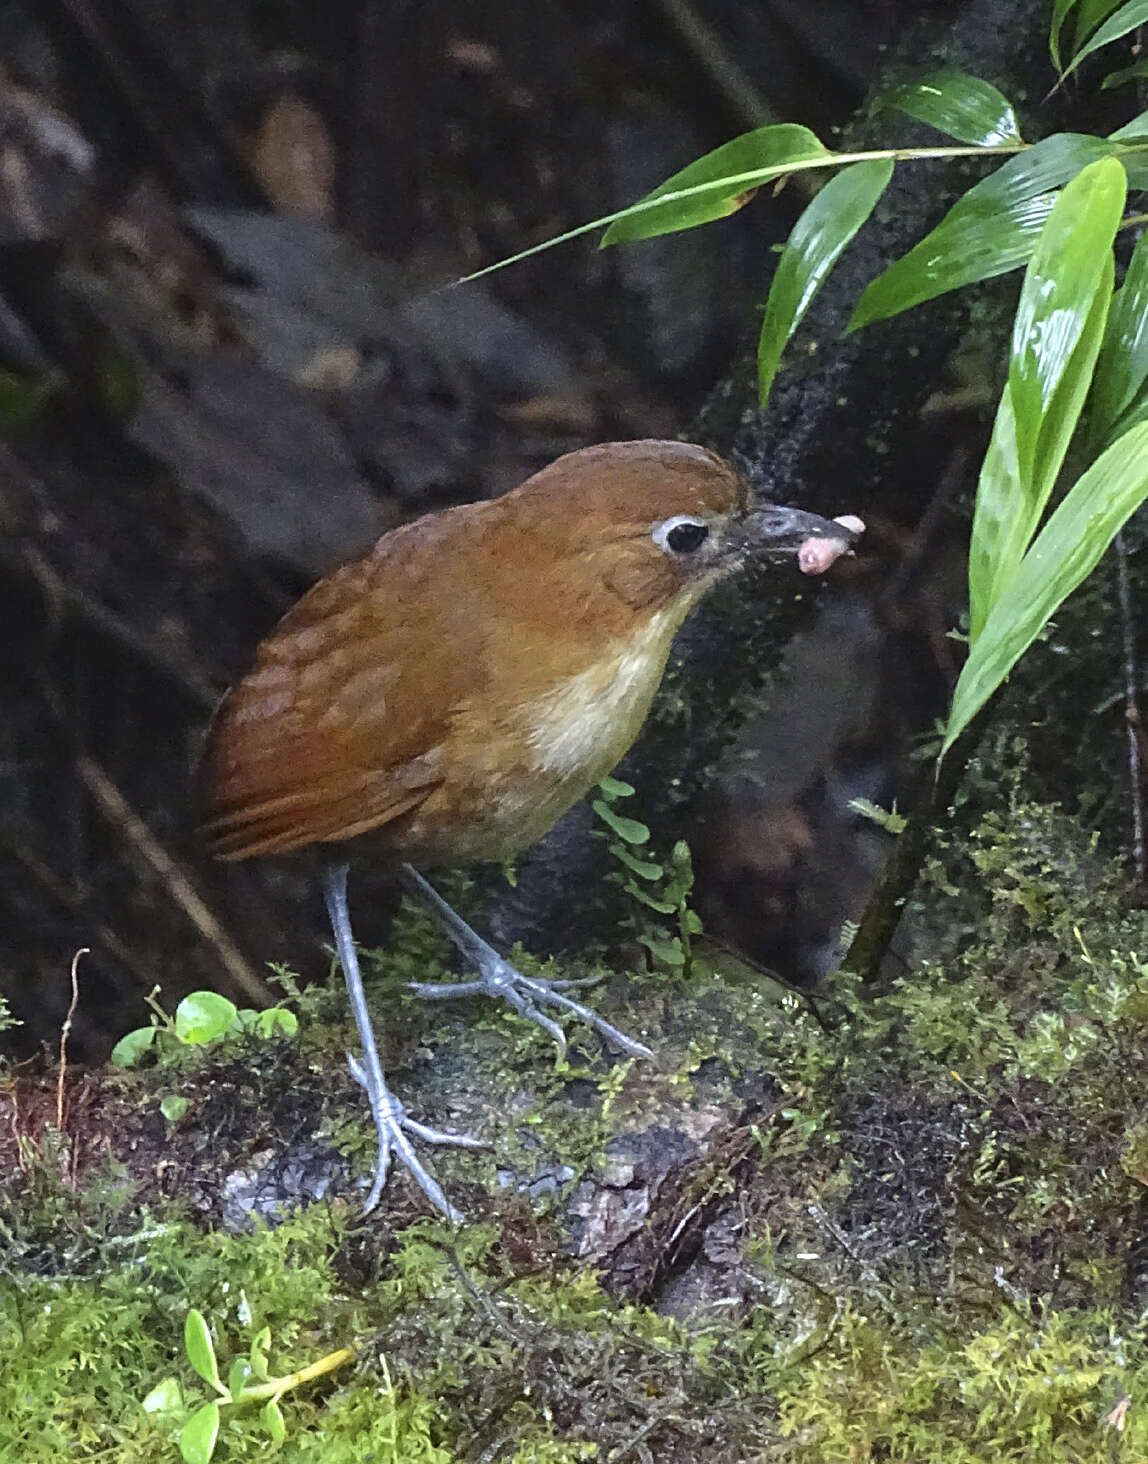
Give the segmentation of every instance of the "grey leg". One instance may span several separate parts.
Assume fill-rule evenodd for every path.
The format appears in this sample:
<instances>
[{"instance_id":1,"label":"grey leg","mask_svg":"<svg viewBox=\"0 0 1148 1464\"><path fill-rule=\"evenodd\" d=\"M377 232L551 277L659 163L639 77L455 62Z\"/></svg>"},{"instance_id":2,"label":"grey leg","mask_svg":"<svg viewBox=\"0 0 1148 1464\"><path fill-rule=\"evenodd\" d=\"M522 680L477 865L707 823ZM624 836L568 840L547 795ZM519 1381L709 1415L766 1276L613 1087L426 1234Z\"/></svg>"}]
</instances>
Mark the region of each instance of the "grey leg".
<instances>
[{"instance_id":1,"label":"grey leg","mask_svg":"<svg viewBox=\"0 0 1148 1464\"><path fill-rule=\"evenodd\" d=\"M324 896L363 1053L362 1061L347 1053L349 1070L366 1092L377 1131L378 1147L372 1187L363 1211L368 1214L378 1203L389 1167L392 1152L396 1153L433 1204L451 1221L460 1222L464 1217L449 1204L440 1186L423 1166L404 1131L408 1130L428 1142L467 1147L482 1147L481 1141L468 1136L445 1134L409 1120L401 1103L390 1090L384 1076L365 999L359 965L351 931L346 893L348 866L344 863L324 865L321 877Z\"/></svg>"},{"instance_id":2,"label":"grey leg","mask_svg":"<svg viewBox=\"0 0 1148 1464\"><path fill-rule=\"evenodd\" d=\"M459 917L424 878L409 863L401 866L401 875L407 890L425 906L462 954L478 968L479 980L459 983L409 983L409 988L421 997L437 999L486 993L506 1000L522 1015L543 1028L555 1039L561 1056L566 1053L566 1037L560 1025L538 1009L538 1003L549 1004L576 1015L626 1052L634 1056L653 1057L651 1049L622 1032L588 1007L561 994L562 990L578 983L545 981L526 977L503 958Z\"/></svg>"}]
</instances>

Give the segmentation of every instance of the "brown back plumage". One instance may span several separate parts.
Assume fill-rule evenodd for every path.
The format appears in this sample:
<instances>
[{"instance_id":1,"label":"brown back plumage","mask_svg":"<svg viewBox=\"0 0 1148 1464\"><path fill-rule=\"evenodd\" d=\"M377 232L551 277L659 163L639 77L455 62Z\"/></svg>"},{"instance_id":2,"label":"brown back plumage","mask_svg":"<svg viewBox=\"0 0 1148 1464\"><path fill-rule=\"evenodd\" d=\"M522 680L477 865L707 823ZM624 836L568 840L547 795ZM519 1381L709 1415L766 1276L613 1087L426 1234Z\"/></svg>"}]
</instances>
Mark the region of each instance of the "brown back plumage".
<instances>
[{"instance_id":1,"label":"brown back plumage","mask_svg":"<svg viewBox=\"0 0 1148 1464\"><path fill-rule=\"evenodd\" d=\"M644 678L626 715L642 713L660 676L671 635L694 599L686 572L650 541L651 527L678 513L735 518L749 507L747 489L720 458L689 444L655 441L604 445L569 454L500 499L434 514L385 535L366 555L322 580L291 610L259 648L253 669L227 694L210 728L203 769L204 833L214 853L228 860L358 837L368 832L399 858L483 857L538 835L586 786L580 766L556 789L539 768L523 724L529 709L633 640L660 610L673 606L650 648L651 668L626 672Z\"/></svg>"}]
</instances>

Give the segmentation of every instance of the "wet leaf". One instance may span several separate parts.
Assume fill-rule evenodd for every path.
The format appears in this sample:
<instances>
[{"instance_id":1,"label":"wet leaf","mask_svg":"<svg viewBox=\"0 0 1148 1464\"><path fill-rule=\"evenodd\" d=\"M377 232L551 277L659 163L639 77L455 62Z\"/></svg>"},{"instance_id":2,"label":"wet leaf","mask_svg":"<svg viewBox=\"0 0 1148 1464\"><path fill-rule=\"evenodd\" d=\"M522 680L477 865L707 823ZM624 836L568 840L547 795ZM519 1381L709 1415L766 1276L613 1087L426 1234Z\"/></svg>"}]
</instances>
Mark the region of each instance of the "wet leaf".
<instances>
[{"instance_id":1,"label":"wet leaf","mask_svg":"<svg viewBox=\"0 0 1148 1464\"><path fill-rule=\"evenodd\" d=\"M1064 76L1071 74L1087 56L1119 39L1138 26L1148 22L1148 0L1131 0L1118 9L1099 27L1085 44L1079 45L1071 62L1064 70ZM1085 18L1089 8L1085 0L1078 13L1077 26L1078 37L1087 33L1088 25ZM1110 7L1104 6L1105 12Z\"/></svg>"},{"instance_id":2,"label":"wet leaf","mask_svg":"<svg viewBox=\"0 0 1148 1464\"><path fill-rule=\"evenodd\" d=\"M1108 74L1102 81L1101 86L1102 90L1108 90L1117 88L1130 82L1148 76L1148 61L1139 61Z\"/></svg>"},{"instance_id":3,"label":"wet leaf","mask_svg":"<svg viewBox=\"0 0 1148 1464\"><path fill-rule=\"evenodd\" d=\"M1137 240L1121 289L1114 295L1095 372L1090 401L1090 433L1093 443L1103 443L1138 396L1148 375L1148 233Z\"/></svg>"},{"instance_id":4,"label":"wet leaf","mask_svg":"<svg viewBox=\"0 0 1148 1464\"><path fill-rule=\"evenodd\" d=\"M791 170L794 163L829 157L828 151L812 131L796 124L775 124L747 132L703 156L670 177L609 225L601 242L603 247L686 229L736 212L759 185ZM686 197L668 197L699 188L705 190ZM661 207L652 204L665 196L666 202Z\"/></svg>"},{"instance_id":5,"label":"wet leaf","mask_svg":"<svg viewBox=\"0 0 1148 1464\"><path fill-rule=\"evenodd\" d=\"M989 146L1021 141L1015 111L1004 95L988 82L952 67L942 67L930 71L914 80L898 83L882 91L875 100L875 110L894 108L967 144Z\"/></svg>"},{"instance_id":6,"label":"wet leaf","mask_svg":"<svg viewBox=\"0 0 1148 1464\"><path fill-rule=\"evenodd\" d=\"M839 256L872 211L893 176L893 164L889 159L857 163L842 170L827 182L797 220L777 264L767 302L758 347L759 400L764 407L785 346Z\"/></svg>"},{"instance_id":7,"label":"wet leaf","mask_svg":"<svg viewBox=\"0 0 1148 1464\"><path fill-rule=\"evenodd\" d=\"M1113 277L1112 245L1125 197L1125 174L1119 162L1111 158L1092 164L1064 189L1046 224L1025 275L1014 323L1009 373L978 487L970 551L969 578L971 636L974 644L994 604L1016 570L1048 502L1087 394L1105 325Z\"/></svg>"},{"instance_id":8,"label":"wet leaf","mask_svg":"<svg viewBox=\"0 0 1148 1464\"><path fill-rule=\"evenodd\" d=\"M1117 532L1148 496L1148 423L1140 423L1121 436L1071 488L1036 538L1017 571L993 607L959 677L942 752L942 757L999 686L1066 598L1093 570Z\"/></svg>"},{"instance_id":9,"label":"wet leaf","mask_svg":"<svg viewBox=\"0 0 1148 1464\"><path fill-rule=\"evenodd\" d=\"M1091 163L1121 151L1118 143L1085 134L1060 133L1015 156L964 194L935 229L867 286L848 326L849 331L891 316L961 286L1001 274L1026 262L1052 209L1058 190Z\"/></svg>"}]
</instances>

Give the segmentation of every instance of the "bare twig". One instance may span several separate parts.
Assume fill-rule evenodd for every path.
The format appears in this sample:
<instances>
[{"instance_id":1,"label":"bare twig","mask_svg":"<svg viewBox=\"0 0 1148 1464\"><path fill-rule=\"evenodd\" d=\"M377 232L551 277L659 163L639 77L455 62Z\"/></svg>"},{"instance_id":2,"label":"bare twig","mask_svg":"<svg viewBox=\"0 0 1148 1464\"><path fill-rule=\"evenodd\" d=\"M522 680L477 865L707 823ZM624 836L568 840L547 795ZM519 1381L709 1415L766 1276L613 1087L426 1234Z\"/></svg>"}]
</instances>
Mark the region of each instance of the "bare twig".
<instances>
[{"instance_id":1,"label":"bare twig","mask_svg":"<svg viewBox=\"0 0 1148 1464\"><path fill-rule=\"evenodd\" d=\"M1145 849L1145 825L1141 749L1142 726L1137 702L1138 682L1135 627L1133 618L1128 566L1128 552L1125 537L1122 531L1115 538L1118 596L1122 636L1125 712L1132 814L1133 861L1138 884L1143 886L1148 878Z\"/></svg>"},{"instance_id":2,"label":"bare twig","mask_svg":"<svg viewBox=\"0 0 1148 1464\"><path fill-rule=\"evenodd\" d=\"M157 876L172 899L216 952L227 972L243 992L259 1003L271 1005L272 995L265 983L256 975L179 865L162 845L101 766L89 754L79 753L76 758L77 772L102 812L120 831L142 862Z\"/></svg>"},{"instance_id":3,"label":"bare twig","mask_svg":"<svg viewBox=\"0 0 1148 1464\"><path fill-rule=\"evenodd\" d=\"M90 947L81 947L74 954L71 965L71 998L64 1022L61 1027L57 1089L56 1122L57 1132L62 1136L64 1132L64 1100L67 1063L67 1044L78 1002L78 963L81 956L90 954Z\"/></svg>"}]
</instances>

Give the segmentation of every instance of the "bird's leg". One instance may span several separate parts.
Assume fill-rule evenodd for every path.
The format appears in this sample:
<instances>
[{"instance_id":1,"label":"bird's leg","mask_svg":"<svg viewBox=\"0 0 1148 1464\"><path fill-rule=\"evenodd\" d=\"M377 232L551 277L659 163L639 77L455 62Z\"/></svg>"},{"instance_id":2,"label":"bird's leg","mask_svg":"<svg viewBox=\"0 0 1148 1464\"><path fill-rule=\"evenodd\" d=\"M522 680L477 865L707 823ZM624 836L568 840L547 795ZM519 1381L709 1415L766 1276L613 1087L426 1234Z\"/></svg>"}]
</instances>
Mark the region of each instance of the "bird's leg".
<instances>
[{"instance_id":1,"label":"bird's leg","mask_svg":"<svg viewBox=\"0 0 1148 1464\"><path fill-rule=\"evenodd\" d=\"M649 1048L619 1030L588 1007L562 994L563 989L580 983L549 981L526 977L502 957L467 924L410 864L402 864L401 875L405 886L428 910L461 953L478 967L479 980L459 983L409 983L409 988L420 996L431 999L483 994L504 998L522 1015L545 1029L555 1039L562 1057L566 1052L566 1037L560 1025L538 1009L538 1004L546 1003L574 1014L629 1054L646 1058L654 1056Z\"/></svg>"},{"instance_id":2,"label":"bird's leg","mask_svg":"<svg viewBox=\"0 0 1148 1464\"><path fill-rule=\"evenodd\" d=\"M428 1142L480 1148L483 1142L469 1136L443 1133L412 1121L386 1083L366 1002L359 965L351 930L347 900L347 863L327 864L322 869L322 889L362 1048L362 1062L348 1051L349 1070L367 1094L378 1137L378 1144L373 1183L363 1213L369 1213L379 1201L393 1152L397 1154L431 1202L451 1221L460 1222L464 1217L450 1205L442 1189L421 1163L404 1130Z\"/></svg>"}]
</instances>

